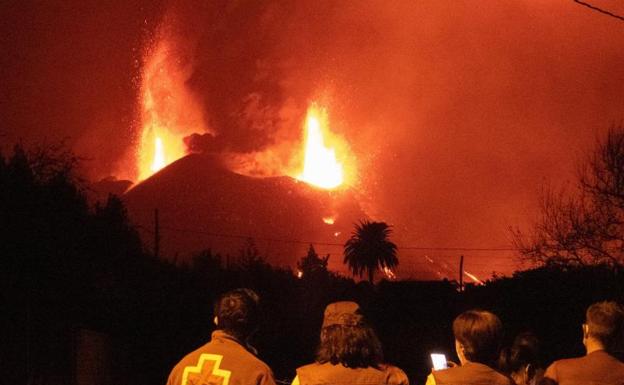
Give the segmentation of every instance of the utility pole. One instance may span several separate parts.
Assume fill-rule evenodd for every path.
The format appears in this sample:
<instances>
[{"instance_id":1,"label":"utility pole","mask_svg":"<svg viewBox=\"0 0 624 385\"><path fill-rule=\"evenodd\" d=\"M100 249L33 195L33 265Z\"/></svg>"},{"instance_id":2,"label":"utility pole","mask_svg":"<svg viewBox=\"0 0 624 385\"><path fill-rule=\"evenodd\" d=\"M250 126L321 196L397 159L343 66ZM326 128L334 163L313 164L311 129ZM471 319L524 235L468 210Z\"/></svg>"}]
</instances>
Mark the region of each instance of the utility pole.
<instances>
[{"instance_id":1,"label":"utility pole","mask_svg":"<svg viewBox=\"0 0 624 385\"><path fill-rule=\"evenodd\" d=\"M464 261L464 256L462 255L460 256L459 273L459 282L460 292L463 292L464 289L463 280L464 271L463 267Z\"/></svg>"},{"instance_id":2,"label":"utility pole","mask_svg":"<svg viewBox=\"0 0 624 385\"><path fill-rule=\"evenodd\" d=\"M154 211L154 256L159 259L160 249L160 245L159 216L159 212L157 208Z\"/></svg>"}]
</instances>

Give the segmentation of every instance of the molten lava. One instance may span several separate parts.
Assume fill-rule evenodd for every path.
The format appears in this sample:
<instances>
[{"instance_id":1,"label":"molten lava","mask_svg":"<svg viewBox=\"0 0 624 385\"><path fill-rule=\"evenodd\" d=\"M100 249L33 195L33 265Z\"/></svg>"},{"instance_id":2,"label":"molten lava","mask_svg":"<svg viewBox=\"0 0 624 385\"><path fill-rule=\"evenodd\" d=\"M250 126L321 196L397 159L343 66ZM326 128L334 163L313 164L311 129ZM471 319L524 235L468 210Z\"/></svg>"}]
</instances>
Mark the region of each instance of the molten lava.
<instances>
[{"instance_id":1,"label":"molten lava","mask_svg":"<svg viewBox=\"0 0 624 385\"><path fill-rule=\"evenodd\" d=\"M335 223L335 218L331 217L323 217L322 219L325 224L332 225Z\"/></svg>"},{"instance_id":2,"label":"molten lava","mask_svg":"<svg viewBox=\"0 0 624 385\"><path fill-rule=\"evenodd\" d=\"M175 49L166 36L162 35L154 49L148 51L141 79L140 119L142 130L137 151L138 180L144 180L171 163L187 154L187 148L183 141L184 137L196 132L206 132L202 111L195 97L185 85L193 70L180 58L181 53Z\"/></svg>"},{"instance_id":3,"label":"molten lava","mask_svg":"<svg viewBox=\"0 0 624 385\"><path fill-rule=\"evenodd\" d=\"M306 130L305 151L303 171L297 178L310 184L326 189L333 189L339 186L344 182L343 165L337 159L335 149L326 145L326 143L331 135L327 126L327 113L313 104L308 110L305 124Z\"/></svg>"},{"instance_id":4,"label":"molten lava","mask_svg":"<svg viewBox=\"0 0 624 385\"><path fill-rule=\"evenodd\" d=\"M464 271L464 274L471 278L474 282L475 284L479 285L483 285L484 283L476 276L475 275L468 272Z\"/></svg>"},{"instance_id":5,"label":"molten lava","mask_svg":"<svg viewBox=\"0 0 624 385\"><path fill-rule=\"evenodd\" d=\"M152 165L151 166L151 171L155 173L166 166L165 156L163 146L162 140L160 137L156 137L155 140L154 156Z\"/></svg>"},{"instance_id":6,"label":"molten lava","mask_svg":"<svg viewBox=\"0 0 624 385\"><path fill-rule=\"evenodd\" d=\"M386 278L387 279L391 280L395 280L396 278L396 274L389 268L385 266L382 269L382 271Z\"/></svg>"}]
</instances>

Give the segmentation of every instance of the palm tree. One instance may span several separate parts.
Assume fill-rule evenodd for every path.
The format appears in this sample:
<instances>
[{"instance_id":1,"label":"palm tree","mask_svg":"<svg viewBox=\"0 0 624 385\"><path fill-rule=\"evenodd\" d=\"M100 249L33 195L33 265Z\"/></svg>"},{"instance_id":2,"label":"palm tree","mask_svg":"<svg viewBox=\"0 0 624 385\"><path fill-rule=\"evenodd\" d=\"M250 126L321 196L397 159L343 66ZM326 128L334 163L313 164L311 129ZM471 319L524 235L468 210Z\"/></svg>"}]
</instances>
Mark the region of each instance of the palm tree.
<instances>
[{"instance_id":1,"label":"palm tree","mask_svg":"<svg viewBox=\"0 0 624 385\"><path fill-rule=\"evenodd\" d=\"M344 246L344 263L348 265L352 273L361 277L365 271L368 273L368 279L371 284L373 283L374 274L377 269L392 268L398 265L398 259L396 254L397 246L388 239L392 229L384 222L373 222L365 220L355 225L355 229L351 236Z\"/></svg>"}]
</instances>

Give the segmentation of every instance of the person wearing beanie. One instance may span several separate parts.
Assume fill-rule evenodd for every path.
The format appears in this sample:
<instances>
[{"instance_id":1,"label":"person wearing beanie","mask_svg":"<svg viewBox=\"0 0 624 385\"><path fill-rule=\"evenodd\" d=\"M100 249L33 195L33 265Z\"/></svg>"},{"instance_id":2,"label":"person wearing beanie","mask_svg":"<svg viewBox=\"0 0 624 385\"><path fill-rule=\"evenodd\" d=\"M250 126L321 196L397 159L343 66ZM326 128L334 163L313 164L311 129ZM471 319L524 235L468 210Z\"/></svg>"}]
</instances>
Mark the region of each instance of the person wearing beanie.
<instances>
[{"instance_id":1,"label":"person wearing beanie","mask_svg":"<svg viewBox=\"0 0 624 385\"><path fill-rule=\"evenodd\" d=\"M348 301L330 303L325 309L323 322L320 335L320 342L314 363L299 368L291 385L322 385L326 384L339 385L345 384L354 385L409 385L408 378L402 370L394 366L383 363L383 357L381 344L374 331L366 321L357 303Z\"/></svg>"}]
</instances>

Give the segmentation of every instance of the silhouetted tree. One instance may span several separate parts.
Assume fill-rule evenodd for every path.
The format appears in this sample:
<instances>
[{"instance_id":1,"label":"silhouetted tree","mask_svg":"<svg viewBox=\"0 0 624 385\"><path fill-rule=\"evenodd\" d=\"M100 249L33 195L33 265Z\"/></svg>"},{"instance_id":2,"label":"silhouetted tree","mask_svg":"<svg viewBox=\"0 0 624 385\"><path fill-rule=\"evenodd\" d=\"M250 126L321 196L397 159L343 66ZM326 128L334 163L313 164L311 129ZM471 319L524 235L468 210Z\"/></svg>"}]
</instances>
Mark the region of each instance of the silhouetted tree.
<instances>
[{"instance_id":1,"label":"silhouetted tree","mask_svg":"<svg viewBox=\"0 0 624 385\"><path fill-rule=\"evenodd\" d=\"M116 255L140 255L143 251L139 234L130 222L126 208L120 198L111 194L104 204L97 202L93 211L94 235L98 235L98 239L94 241L100 246L99 250L107 252L109 256Z\"/></svg>"},{"instance_id":2,"label":"silhouetted tree","mask_svg":"<svg viewBox=\"0 0 624 385\"><path fill-rule=\"evenodd\" d=\"M384 222L373 222L365 220L356 225L354 231L349 239L344 246L344 263L347 264L352 273L361 277L367 271L369 283L373 284L374 274L377 269L392 268L398 265L397 248L395 244L389 240L389 236L391 232L391 227Z\"/></svg>"},{"instance_id":3,"label":"silhouetted tree","mask_svg":"<svg viewBox=\"0 0 624 385\"><path fill-rule=\"evenodd\" d=\"M199 253L193 257L192 264L193 269L200 272L210 272L217 271L221 270L222 263L220 254L213 254L211 249L207 249Z\"/></svg>"},{"instance_id":4,"label":"silhouetted tree","mask_svg":"<svg viewBox=\"0 0 624 385\"><path fill-rule=\"evenodd\" d=\"M240 280L239 284L257 288L262 286L265 280L269 279L273 272L271 265L267 262L265 257L260 254L256 245L252 238L247 238L244 243L243 247L240 251L238 260L236 264L236 269Z\"/></svg>"},{"instance_id":5,"label":"silhouetted tree","mask_svg":"<svg viewBox=\"0 0 624 385\"><path fill-rule=\"evenodd\" d=\"M329 254L323 258L319 257L314 248L313 245L310 245L307 255L297 262L297 267L304 277L315 277L328 274L327 266L329 257Z\"/></svg>"},{"instance_id":6,"label":"silhouetted tree","mask_svg":"<svg viewBox=\"0 0 624 385\"><path fill-rule=\"evenodd\" d=\"M126 211L120 199L112 196L105 202L93 208L89 207L81 181L76 170L78 160L61 146L49 146L27 151L18 144L0 165L0 285L7 314L12 314L12 322L2 328L3 348L9 353L0 355L1 361L10 364L8 382L31 382L70 375L72 368L72 333L78 328L87 328L136 337L136 327L128 319L147 328L153 320L156 307L148 304L158 304L158 312L162 298L157 288L165 279L159 275L159 262L143 254L140 240L136 231L129 222ZM138 345L146 340L134 342L129 336L125 341L133 341L120 350L130 351L132 343Z\"/></svg>"},{"instance_id":7,"label":"silhouetted tree","mask_svg":"<svg viewBox=\"0 0 624 385\"><path fill-rule=\"evenodd\" d=\"M580 167L577 183L573 191L545 189L542 194L539 217L528 234L518 229L512 229L514 244L523 256L531 261L546 264L598 264L621 265L624 261L624 127L610 129L605 140L597 142L595 149Z\"/></svg>"},{"instance_id":8,"label":"silhouetted tree","mask_svg":"<svg viewBox=\"0 0 624 385\"><path fill-rule=\"evenodd\" d=\"M249 271L253 271L259 268L263 268L266 263L265 259L261 256L253 238L247 238L244 243L239 253L238 265L241 270Z\"/></svg>"}]
</instances>

